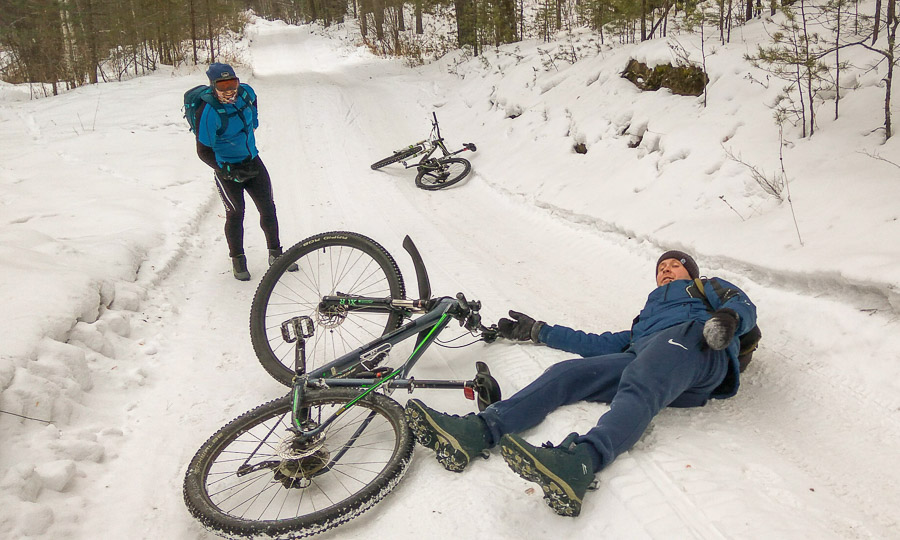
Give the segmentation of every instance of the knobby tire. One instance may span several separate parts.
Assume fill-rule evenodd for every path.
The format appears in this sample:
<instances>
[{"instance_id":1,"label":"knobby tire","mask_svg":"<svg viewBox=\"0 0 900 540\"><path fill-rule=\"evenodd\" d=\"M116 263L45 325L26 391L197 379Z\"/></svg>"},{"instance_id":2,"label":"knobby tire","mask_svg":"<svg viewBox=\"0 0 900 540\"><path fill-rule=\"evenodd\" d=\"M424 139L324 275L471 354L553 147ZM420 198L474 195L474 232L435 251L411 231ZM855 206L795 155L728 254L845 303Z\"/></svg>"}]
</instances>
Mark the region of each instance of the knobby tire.
<instances>
[{"instance_id":1,"label":"knobby tire","mask_svg":"<svg viewBox=\"0 0 900 540\"><path fill-rule=\"evenodd\" d=\"M261 405L228 423L203 444L190 463L184 480L184 500L191 514L212 532L230 538L264 537L278 539L300 538L320 533L359 516L390 492L406 471L413 451L414 441L403 417L403 410L397 402L381 394L372 393L355 403L326 429L324 437L313 449L304 447L292 450L293 433L287 430L291 421L291 400L289 395ZM308 408L312 419L326 418L336 410L359 396L360 389L331 388L308 391L302 403L302 408ZM238 469L250 470L238 477ZM284 457L285 448L294 453ZM286 440L279 450L276 454L276 446Z\"/></svg>"},{"instance_id":2,"label":"knobby tire","mask_svg":"<svg viewBox=\"0 0 900 540\"><path fill-rule=\"evenodd\" d=\"M415 147L406 149L395 153L391 156L378 161L371 165L371 170L376 170L388 165L404 160L416 154L422 149L420 145Z\"/></svg>"},{"instance_id":3,"label":"knobby tire","mask_svg":"<svg viewBox=\"0 0 900 540\"><path fill-rule=\"evenodd\" d=\"M324 296L337 294L398 299L405 297L405 286L397 263L382 246L370 238L351 232L329 232L307 238L289 249L271 266L262 279L252 301L250 320L251 341L258 359L266 371L284 385L290 386L295 372L295 344L284 342L281 331L282 323L294 317L304 315L312 318L316 333L306 340L306 372L317 368L400 326L403 317L397 312L379 313L362 310L326 313L318 306ZM294 263L299 268L295 271L289 271Z\"/></svg>"},{"instance_id":4,"label":"knobby tire","mask_svg":"<svg viewBox=\"0 0 900 540\"><path fill-rule=\"evenodd\" d=\"M465 159L456 157L444 157L432 161L419 166L418 173L415 180L416 186L425 190L435 190L447 188L457 183L467 176L471 169L471 165L469 161Z\"/></svg>"}]
</instances>

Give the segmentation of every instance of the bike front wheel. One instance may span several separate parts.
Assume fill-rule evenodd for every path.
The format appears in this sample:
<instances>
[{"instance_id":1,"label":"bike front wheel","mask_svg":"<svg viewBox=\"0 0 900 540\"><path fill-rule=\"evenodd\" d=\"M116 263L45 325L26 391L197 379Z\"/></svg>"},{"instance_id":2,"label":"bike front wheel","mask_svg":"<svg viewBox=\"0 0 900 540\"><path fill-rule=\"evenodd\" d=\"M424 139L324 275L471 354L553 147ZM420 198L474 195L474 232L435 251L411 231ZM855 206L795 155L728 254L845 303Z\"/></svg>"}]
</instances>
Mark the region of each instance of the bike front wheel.
<instances>
[{"instance_id":1,"label":"bike front wheel","mask_svg":"<svg viewBox=\"0 0 900 540\"><path fill-rule=\"evenodd\" d=\"M378 161L371 165L371 170L376 170L388 165L404 160L413 156L424 149L420 145L416 145L397 152L391 156Z\"/></svg>"},{"instance_id":2,"label":"bike front wheel","mask_svg":"<svg viewBox=\"0 0 900 540\"><path fill-rule=\"evenodd\" d=\"M454 185L463 179L471 171L471 165L469 161L465 159L456 157L447 157L427 161L419 166L415 182L418 187L427 190L436 190L445 188Z\"/></svg>"},{"instance_id":3,"label":"bike front wheel","mask_svg":"<svg viewBox=\"0 0 900 540\"><path fill-rule=\"evenodd\" d=\"M258 359L266 371L282 384L289 386L295 373L295 345L285 341L282 332L282 324L298 316L309 316L313 322L315 333L305 343L305 371L309 372L400 326L403 317L399 312L356 309L323 308L319 305L325 295L342 295L400 299L405 297L405 286L397 263L382 246L370 238L351 232L330 232L313 236L296 244L276 260L263 277L256 291L251 305L250 326L251 341Z\"/></svg>"},{"instance_id":4,"label":"bike front wheel","mask_svg":"<svg viewBox=\"0 0 900 540\"><path fill-rule=\"evenodd\" d=\"M397 402L381 394L372 393L354 402L359 397L360 389L333 388L321 390L309 390L298 408L308 412L304 428L315 427L316 422L330 417L340 408L352 403L319 437L300 445L290 429L292 401L289 395L259 406L227 424L202 445L189 465L184 482L184 500L191 514L214 533L229 537L299 538L319 533L350 520L372 507L394 487L406 471L413 451L414 441L403 417L403 410Z\"/></svg>"}]
</instances>

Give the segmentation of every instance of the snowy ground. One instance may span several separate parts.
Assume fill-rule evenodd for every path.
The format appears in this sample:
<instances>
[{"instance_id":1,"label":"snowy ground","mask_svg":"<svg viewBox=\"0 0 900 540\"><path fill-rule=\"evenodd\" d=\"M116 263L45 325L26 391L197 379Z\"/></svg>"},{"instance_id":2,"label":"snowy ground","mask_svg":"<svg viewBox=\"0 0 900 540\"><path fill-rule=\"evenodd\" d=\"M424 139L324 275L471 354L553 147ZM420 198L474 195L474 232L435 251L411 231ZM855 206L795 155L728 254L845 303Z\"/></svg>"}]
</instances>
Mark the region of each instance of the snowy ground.
<instances>
[{"instance_id":1,"label":"snowy ground","mask_svg":"<svg viewBox=\"0 0 900 540\"><path fill-rule=\"evenodd\" d=\"M410 233L423 253L436 295L463 293L481 300L489 323L513 308L554 323L595 331L626 329L653 285L653 264L663 248L694 252L702 270L739 284L758 305L764 339L737 397L699 409L663 411L637 446L599 474L601 489L587 497L581 518L558 518L541 502L540 491L510 472L497 454L460 475L448 473L421 447L399 488L365 516L320 538L481 538L900 538L900 334L898 290L900 191L897 167L868 153L899 161L898 137L881 146L879 73L859 74L859 89L845 98L837 122L824 112L812 141L788 132L785 162L804 246L799 244L789 208L761 192L744 167L726 158L723 146L771 174L779 167L777 132L767 105L778 91L749 81L741 42L718 50L707 59L711 76L707 109L698 99L640 92L617 75L629 58L670 61L664 41L617 48L584 48L577 64L542 64L557 44L523 43L466 63L450 58L413 70L310 30L259 21L248 33L248 65L237 70L261 95L260 149L273 178L284 245L326 230L354 230L376 239L395 255L412 291L415 273L399 242ZM248 210L246 240L252 283L232 279L222 230L223 210L179 112L183 90L205 81L201 71L165 71L128 82L85 87L53 99L25 101L19 88L0 85L0 303L0 409L49 423L0 414L0 537L212 539L187 513L180 494L186 465L200 444L229 419L286 391L261 370L250 347L247 323L251 296L265 268L265 246L253 210ZM541 346L482 344L460 350L432 349L417 367L419 377L470 378L477 360L485 360L508 395L566 356ZM457 188L431 193L414 188L413 173L395 165L374 173L368 164L428 134L430 112L436 111L450 145L475 141L474 174ZM559 411L525 436L533 442L557 441L572 430L587 431L605 407L582 403ZM458 392L418 391L416 397L457 414L474 409ZM743 31L748 44L763 35L759 21ZM571 151L577 141L589 147L584 156Z\"/></svg>"}]
</instances>

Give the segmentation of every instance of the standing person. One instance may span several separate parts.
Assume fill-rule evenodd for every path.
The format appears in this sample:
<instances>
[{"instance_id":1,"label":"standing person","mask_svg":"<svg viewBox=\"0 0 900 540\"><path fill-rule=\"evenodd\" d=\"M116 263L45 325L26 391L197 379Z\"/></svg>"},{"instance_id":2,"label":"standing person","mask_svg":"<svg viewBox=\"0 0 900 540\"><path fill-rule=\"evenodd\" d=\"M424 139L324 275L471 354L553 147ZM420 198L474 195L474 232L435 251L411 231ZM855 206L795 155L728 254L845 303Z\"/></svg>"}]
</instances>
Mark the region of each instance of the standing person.
<instances>
[{"instance_id":1,"label":"standing person","mask_svg":"<svg viewBox=\"0 0 900 540\"><path fill-rule=\"evenodd\" d=\"M578 516L584 495L597 473L638 441L655 415L664 407L702 407L711 398L728 398L736 394L739 382L739 337L756 327L756 308L741 290L721 278L699 279L699 268L692 257L680 251L667 251L657 260L656 285L630 330L595 334L537 321L513 310L497 324L502 338L540 343L584 357L554 364L539 377L510 398L492 404L482 412L461 417L435 411L414 398L406 406L406 419L419 443L436 451L436 459L448 470L460 472L478 455L499 444L503 460L520 476L541 486L548 506L561 515ZM611 403L609 409L586 434L571 433L557 446L534 447L516 434L539 424L553 409L580 401Z\"/></svg>"},{"instance_id":2,"label":"standing person","mask_svg":"<svg viewBox=\"0 0 900 540\"><path fill-rule=\"evenodd\" d=\"M201 160L214 169L216 186L226 210L225 235L229 249L234 277L242 282L250 279L243 243L245 203L244 192L250 195L260 214L260 225L266 238L269 266L282 253L272 187L269 174L258 153L254 133L259 124L256 93L248 84L241 83L233 68L228 64L212 63L206 73L218 104L202 107L197 111L197 153ZM295 264L290 270L296 270Z\"/></svg>"}]
</instances>

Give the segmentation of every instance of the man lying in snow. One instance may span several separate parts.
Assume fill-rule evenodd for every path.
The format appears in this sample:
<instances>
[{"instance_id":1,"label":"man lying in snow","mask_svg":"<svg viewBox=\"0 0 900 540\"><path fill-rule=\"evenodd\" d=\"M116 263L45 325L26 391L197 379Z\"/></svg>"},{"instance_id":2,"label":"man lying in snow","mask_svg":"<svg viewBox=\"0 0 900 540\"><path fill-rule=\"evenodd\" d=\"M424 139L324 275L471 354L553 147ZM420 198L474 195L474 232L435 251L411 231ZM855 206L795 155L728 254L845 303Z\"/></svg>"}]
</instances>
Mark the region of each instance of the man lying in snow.
<instances>
[{"instance_id":1,"label":"man lying in snow","mask_svg":"<svg viewBox=\"0 0 900 540\"><path fill-rule=\"evenodd\" d=\"M406 406L406 418L418 442L436 451L437 460L449 471L461 472L477 454L487 456L487 450L499 444L502 457L517 474L542 486L546 502L560 515L578 516L584 494L594 481L594 475L637 442L653 418L663 407L701 407L711 398L725 399L736 394L739 382L739 337L755 329L757 308L739 288L719 278L699 280L699 268L692 257L680 251L667 251L657 260L655 288L629 331L592 334L542 322L512 310L498 324L501 337L538 343L583 356L550 366L540 377L508 399L496 402L480 413L460 417L435 411L414 398ZM586 434L571 433L557 446L534 447L515 434L537 425L555 408L580 401L610 403L610 408Z\"/></svg>"}]
</instances>

